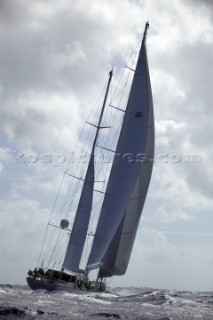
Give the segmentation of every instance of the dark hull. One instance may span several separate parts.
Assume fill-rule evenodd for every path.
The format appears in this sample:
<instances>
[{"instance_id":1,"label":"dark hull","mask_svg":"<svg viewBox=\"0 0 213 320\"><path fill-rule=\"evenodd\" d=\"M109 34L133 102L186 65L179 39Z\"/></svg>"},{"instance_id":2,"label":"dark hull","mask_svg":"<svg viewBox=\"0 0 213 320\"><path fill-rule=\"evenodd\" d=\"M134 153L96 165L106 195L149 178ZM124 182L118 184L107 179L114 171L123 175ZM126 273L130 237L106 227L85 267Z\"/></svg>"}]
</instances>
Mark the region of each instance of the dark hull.
<instances>
[{"instance_id":1,"label":"dark hull","mask_svg":"<svg viewBox=\"0 0 213 320\"><path fill-rule=\"evenodd\" d=\"M33 277L27 277L26 279L29 286L32 290L47 289L45 290L52 291L57 290L57 285L53 283L46 283L40 280L32 278Z\"/></svg>"},{"instance_id":2,"label":"dark hull","mask_svg":"<svg viewBox=\"0 0 213 320\"><path fill-rule=\"evenodd\" d=\"M43 279L28 277L26 279L29 286L32 290L37 290L42 289L50 291L66 291L77 294L85 294L89 292L103 292L104 290L98 286L93 287L89 290L88 291L85 287L81 288L77 288L76 284L68 282L62 282L51 280Z\"/></svg>"}]
</instances>

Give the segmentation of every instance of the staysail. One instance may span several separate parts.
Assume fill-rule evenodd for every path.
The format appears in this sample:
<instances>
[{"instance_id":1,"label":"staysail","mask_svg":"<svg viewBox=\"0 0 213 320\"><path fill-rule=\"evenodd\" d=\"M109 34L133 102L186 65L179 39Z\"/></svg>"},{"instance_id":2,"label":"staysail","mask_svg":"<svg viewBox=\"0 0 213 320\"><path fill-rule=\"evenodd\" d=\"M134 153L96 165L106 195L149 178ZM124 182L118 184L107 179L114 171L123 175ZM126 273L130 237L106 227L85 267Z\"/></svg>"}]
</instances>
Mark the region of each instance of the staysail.
<instances>
[{"instance_id":1,"label":"staysail","mask_svg":"<svg viewBox=\"0 0 213 320\"><path fill-rule=\"evenodd\" d=\"M127 106L125 113L122 127L118 142L105 196L103 203L88 262L88 266L98 264L102 261L117 231L120 235L125 227L129 215L126 211L131 210L131 199L134 195L138 196L138 192L135 188L140 188L141 161L138 161L141 154L145 154L147 145L150 110L150 104L152 108L151 90L150 86L145 41L148 24L147 22L142 43L140 50L138 59ZM131 238L134 243L134 237L137 227L134 226ZM123 245L118 236L115 240L118 246ZM142 208L141 204L135 206Z\"/></svg>"},{"instance_id":2,"label":"staysail","mask_svg":"<svg viewBox=\"0 0 213 320\"><path fill-rule=\"evenodd\" d=\"M102 108L98 123L96 132L89 162L79 202L75 217L75 218L66 253L63 265L63 268L71 271L80 272L79 266L87 234L91 214L93 197L95 175L94 171L94 152L95 148L102 119L110 85L112 77L112 70L109 74L109 78L104 99Z\"/></svg>"}]
</instances>

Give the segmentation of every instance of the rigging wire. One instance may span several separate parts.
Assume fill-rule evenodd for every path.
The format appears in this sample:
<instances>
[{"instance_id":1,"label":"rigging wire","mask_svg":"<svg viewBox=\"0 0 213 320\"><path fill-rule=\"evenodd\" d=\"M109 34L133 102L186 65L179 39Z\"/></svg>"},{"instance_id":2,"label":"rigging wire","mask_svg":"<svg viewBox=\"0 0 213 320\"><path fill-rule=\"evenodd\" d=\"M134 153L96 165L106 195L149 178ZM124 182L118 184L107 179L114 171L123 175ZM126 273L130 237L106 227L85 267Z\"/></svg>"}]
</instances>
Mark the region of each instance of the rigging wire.
<instances>
[{"instance_id":1,"label":"rigging wire","mask_svg":"<svg viewBox=\"0 0 213 320\"><path fill-rule=\"evenodd\" d=\"M108 134L104 136L104 147L108 146L112 148L115 144L115 140L117 142L123 119L125 112L120 115L120 111L117 112L115 119L113 119L113 115L115 114L112 109L108 104L108 111L105 112L103 119L104 122L110 113L110 120L111 128L108 133ZM76 183L70 183L69 190L68 188L67 194L59 212L62 213L69 214L73 211L73 207L75 204L75 199L80 189L81 183L79 179ZM127 88L132 71L129 70L128 76L122 91L120 91L119 88L121 80L124 75L125 70L123 70L114 92L112 94L112 86L110 89L111 94L110 101L111 105L114 98L115 100L119 90L121 94L117 105L123 107L122 104L124 97L125 91ZM77 144L80 144L83 151L88 149L87 145L91 144L91 142L94 136L94 129L93 126L86 138L86 140L83 144L82 142L84 135L86 123L85 123L82 130ZM71 168L72 164L68 163L67 167L64 174L50 215L49 222L57 217L57 213L53 214L61 192L62 186L67 175L67 173ZM61 231L56 240L55 247L54 245L52 253L50 256L49 265L52 259L56 257L60 250L56 250L56 246L62 241L63 235L60 240ZM78 174L79 172L82 179L86 170L86 165L82 166L78 162L75 169ZM96 178L101 177L101 172L105 167L105 162L96 164L97 173L96 171ZM93 206L92 210L93 212L101 210L101 205L103 201L103 195L101 195L99 200ZM105 169L103 173L104 177L105 177L104 182L101 187L102 191L106 190L106 178L109 174L109 170ZM47 225L42 245L42 249L39 257L38 266L44 249L44 245L46 238L49 225ZM54 236L54 231L53 229L46 252L47 256L50 249L52 236ZM113 122L116 123L117 118L120 118L119 122L120 124L118 129L114 130ZM100 112L96 109L93 115L96 120L98 113ZM129 62L132 56L136 55L136 48L130 57ZM101 156L104 156L105 151L103 149L100 153ZM101 135L98 136L98 143L101 138ZM90 114L88 120L90 116L94 110L91 110ZM95 215L93 214L93 224ZM117 136L117 139L114 137Z\"/></svg>"},{"instance_id":2,"label":"rigging wire","mask_svg":"<svg viewBox=\"0 0 213 320\"><path fill-rule=\"evenodd\" d=\"M51 261L56 249L58 241L60 237L62 229L61 231L60 229L60 232L58 234L57 240L55 244L51 255L49 259L49 261L47 265L47 268L49 268Z\"/></svg>"},{"instance_id":3,"label":"rigging wire","mask_svg":"<svg viewBox=\"0 0 213 320\"><path fill-rule=\"evenodd\" d=\"M51 260L56 260L56 265L57 263L59 267L59 260L61 264L61 262L64 257L66 248L65 244L66 244L67 241L68 243L68 239L67 239L63 237L58 241L57 250L56 249L55 253Z\"/></svg>"},{"instance_id":4,"label":"rigging wire","mask_svg":"<svg viewBox=\"0 0 213 320\"><path fill-rule=\"evenodd\" d=\"M49 224L48 222L45 232L44 237L42 243L41 251L39 257L37 265L38 268L39 266L41 257L43 252L45 241L46 238L49 225ZM56 205L59 195L61 188L62 187L65 175L64 173L59 189L57 193L56 199L55 199L52 210L50 216L49 221L49 223L51 219L51 215L53 214L53 211Z\"/></svg>"},{"instance_id":5,"label":"rigging wire","mask_svg":"<svg viewBox=\"0 0 213 320\"><path fill-rule=\"evenodd\" d=\"M113 135L113 125L111 125L113 121L112 122L113 116L112 118L113 111L112 113L112 108L108 108L110 112L105 111L105 115L103 118L107 117L107 113L110 113L111 117L110 126L112 130L110 130L109 135L106 136L104 143L101 144L105 147L109 144L111 137L111 141L109 149L113 149L112 146L114 146L118 139L125 113L121 115L123 116L119 118L122 120ZM130 81L132 71L129 70L125 84L123 87L123 90L118 93L120 93L120 97L117 105L119 106L121 105L124 98L125 91L127 91L127 87ZM109 104L113 105L112 102L114 96L115 98L116 91L119 91L119 85L123 76L124 76L124 71L123 71L118 82L116 89L110 100L111 101L108 105L108 107L111 105ZM101 171L104 167L104 163L100 164L96 171L96 176L99 176ZM96 210L95 211L95 206L93 206L92 211L93 211L93 215L91 217L91 222L94 223ZM136 59L136 49L135 49L132 55L133 56L133 60L132 64L133 64L135 59ZM128 97L129 99L130 87L126 99L125 105L127 105ZM106 177L110 173L106 171L104 173L105 177L104 181L106 181ZM101 204L103 203L103 197L102 199L99 203L100 207L98 211L100 212L101 208ZM102 190L106 190L107 184L106 186L106 182L104 187L104 185L102 186ZM103 155L105 151L101 151L101 155ZM86 248L86 254L88 250L88 249L87 245ZM117 139L115 139L116 134L117 135ZM96 221L96 226L98 222L99 221ZM98 143L100 139L100 137L99 136ZM117 122L113 122L116 123L117 125Z\"/></svg>"},{"instance_id":6,"label":"rigging wire","mask_svg":"<svg viewBox=\"0 0 213 320\"><path fill-rule=\"evenodd\" d=\"M65 214L65 217L70 211L71 213L73 205L77 192L78 194L79 187L81 184L79 179L77 183L78 184L72 183L71 183L64 201L60 210L58 211ZM53 214L60 195L62 186L64 182L66 176L72 164L68 164L62 179L59 190L58 191L57 196L54 203L49 220L49 224L51 222L50 221L55 219L57 215L56 211L54 216ZM90 130L85 142L84 143L80 149L85 150L85 146L86 146L92 143L94 135L94 129L92 126L92 130ZM39 265L41 259L42 253L43 255L45 241L47 236L47 232L49 228L49 225L47 225L42 245L42 249L40 253L38 264ZM53 235L54 237L54 231L52 228L52 234L50 235L49 242L46 247L46 252L45 256L49 256L48 255L51 248L52 240ZM98 101L100 100L101 96L101 94L95 105L92 109L88 118L89 120L89 118L92 113L94 114L94 110L96 107L95 114L95 118L97 118L99 111L97 107ZM82 130L79 138L78 143L82 141L83 135L85 134L85 130ZM82 179L84 172L85 174L85 165L81 168L80 176ZM77 172L79 172L80 163L77 163L76 173ZM67 205L67 211L64 211L66 207ZM56 246L58 241L57 239L55 246ZM85 129L86 123L84 125L84 129ZM103 92L105 89L104 87Z\"/></svg>"}]
</instances>

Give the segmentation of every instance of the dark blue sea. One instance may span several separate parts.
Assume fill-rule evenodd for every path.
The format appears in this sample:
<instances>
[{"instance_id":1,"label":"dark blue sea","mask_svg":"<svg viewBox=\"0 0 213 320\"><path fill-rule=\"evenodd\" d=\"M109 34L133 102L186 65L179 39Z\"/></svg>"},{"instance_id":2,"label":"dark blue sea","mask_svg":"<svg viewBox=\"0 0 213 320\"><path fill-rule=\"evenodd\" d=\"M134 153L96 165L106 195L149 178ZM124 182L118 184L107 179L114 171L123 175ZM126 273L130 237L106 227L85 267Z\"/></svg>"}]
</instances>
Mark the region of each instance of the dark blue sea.
<instances>
[{"instance_id":1,"label":"dark blue sea","mask_svg":"<svg viewBox=\"0 0 213 320\"><path fill-rule=\"evenodd\" d=\"M108 288L108 292L102 293L91 293L83 295L77 295L66 292L56 292L50 293L44 290L32 291L26 286L0 285L0 319L24 319L28 320L39 319L43 320L48 319L56 319L84 320L91 319L98 320L111 319L116 320L120 319L125 320L197 320L213 320L213 292L195 292L168 290L161 290L157 289L133 287L123 288Z\"/></svg>"}]
</instances>

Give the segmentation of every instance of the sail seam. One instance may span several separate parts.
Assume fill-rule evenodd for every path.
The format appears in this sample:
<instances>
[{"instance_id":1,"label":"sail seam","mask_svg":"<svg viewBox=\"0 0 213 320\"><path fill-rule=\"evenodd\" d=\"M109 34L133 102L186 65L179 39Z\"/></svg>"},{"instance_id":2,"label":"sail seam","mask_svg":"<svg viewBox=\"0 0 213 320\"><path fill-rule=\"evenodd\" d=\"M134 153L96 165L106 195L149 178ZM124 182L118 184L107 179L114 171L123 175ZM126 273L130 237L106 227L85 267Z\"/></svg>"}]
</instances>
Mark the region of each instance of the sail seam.
<instances>
[{"instance_id":1,"label":"sail seam","mask_svg":"<svg viewBox=\"0 0 213 320\"><path fill-rule=\"evenodd\" d=\"M144 196L141 197L131 198L130 199L130 200L134 200L143 199L146 197Z\"/></svg>"}]
</instances>

